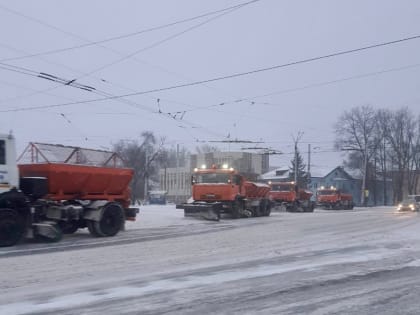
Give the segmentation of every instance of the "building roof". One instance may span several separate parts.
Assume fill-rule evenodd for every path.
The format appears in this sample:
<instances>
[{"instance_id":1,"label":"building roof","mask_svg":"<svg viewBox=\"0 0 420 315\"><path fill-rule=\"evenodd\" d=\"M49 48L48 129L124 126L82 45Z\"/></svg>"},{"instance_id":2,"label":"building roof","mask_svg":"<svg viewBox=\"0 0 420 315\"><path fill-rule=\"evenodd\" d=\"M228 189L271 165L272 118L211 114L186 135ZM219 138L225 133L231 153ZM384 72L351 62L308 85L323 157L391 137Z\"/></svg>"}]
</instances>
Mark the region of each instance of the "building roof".
<instances>
[{"instance_id":1,"label":"building roof","mask_svg":"<svg viewBox=\"0 0 420 315\"><path fill-rule=\"evenodd\" d=\"M287 167L279 167L261 175L259 179L266 180L285 179L289 178L289 168Z\"/></svg>"},{"instance_id":2,"label":"building roof","mask_svg":"<svg viewBox=\"0 0 420 315\"><path fill-rule=\"evenodd\" d=\"M340 179L346 180L351 179L361 179L362 177L360 170L354 170L347 168L343 166L337 166L332 168L330 167L315 167L311 168L310 175L311 173L311 178L324 178L330 174L340 168L342 172L344 172L343 176L335 178ZM288 167L278 167L260 176L260 179L265 180L283 180L289 178L290 171Z\"/></svg>"}]
</instances>

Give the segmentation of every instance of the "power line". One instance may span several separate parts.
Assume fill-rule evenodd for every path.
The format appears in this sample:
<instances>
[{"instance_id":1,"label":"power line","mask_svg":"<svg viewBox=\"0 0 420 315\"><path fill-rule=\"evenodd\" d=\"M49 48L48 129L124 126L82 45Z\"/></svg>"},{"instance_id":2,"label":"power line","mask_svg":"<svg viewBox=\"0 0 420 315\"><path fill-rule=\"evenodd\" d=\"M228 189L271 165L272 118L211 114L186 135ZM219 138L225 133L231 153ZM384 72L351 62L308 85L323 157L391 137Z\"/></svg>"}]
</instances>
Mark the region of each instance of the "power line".
<instances>
[{"instance_id":1,"label":"power line","mask_svg":"<svg viewBox=\"0 0 420 315\"><path fill-rule=\"evenodd\" d=\"M6 70L12 71L32 76L43 79L46 79L61 85L66 85L74 87L103 96L112 98L113 94L105 92L90 86L78 84L75 79L69 80L52 75L47 73L39 72L27 68L19 67L3 63L0 63L0 68L4 68ZM220 135L204 127L198 127L195 124L183 119L185 112L173 112L175 113L167 112L158 112L166 118L170 118L181 123L188 125L192 128L200 128L206 131L210 134L215 135ZM130 100L127 100L121 97L118 101L129 105L137 109L141 109L153 114L157 114L158 113L148 106L139 104ZM37 91L32 93L28 95L31 95L40 93L44 94L58 87L56 87L41 91ZM179 113L181 117L177 117ZM62 112L58 114L63 115ZM5 66L3 67L1 65Z\"/></svg>"},{"instance_id":2,"label":"power line","mask_svg":"<svg viewBox=\"0 0 420 315\"><path fill-rule=\"evenodd\" d=\"M184 30L171 35L148 46L142 48L120 58L114 61L97 68L87 73L86 76L93 74L110 67L123 61L135 56L141 52L154 48L162 44L180 36L184 34L200 27L211 22L228 14L241 8L250 3L247 3L236 7L215 16L197 24L190 27ZM255 2L256 0L252 1Z\"/></svg>"},{"instance_id":3,"label":"power line","mask_svg":"<svg viewBox=\"0 0 420 315\"><path fill-rule=\"evenodd\" d=\"M33 70L21 67L16 67L17 69L12 68L15 66L0 63L2 65L10 66L10 68L3 67L7 70L18 72L29 75L39 78L48 80L61 85L66 85L77 88L103 96L108 97L113 97L113 95L104 91L86 85L82 85L75 82L75 79L71 80L64 79L47 73L33 71ZM128 100L121 98L117 101L127 104L136 108L137 109L142 109L150 113L155 114L159 114L166 118L170 118L178 122L188 125L193 128L200 128L206 131L211 134L216 135L220 135L204 127L199 127L195 124L183 119L185 114L185 112L157 112L148 106L144 105L140 105L130 100ZM37 91L32 94L38 93L42 93L44 94L53 89L49 89L45 91ZM62 113L59 114L64 117ZM178 113L180 115L178 118ZM0 69L2 68L0 65Z\"/></svg>"},{"instance_id":4,"label":"power line","mask_svg":"<svg viewBox=\"0 0 420 315\"><path fill-rule=\"evenodd\" d=\"M413 64L404 66L401 67L391 68L379 71L361 74L333 80L307 85L301 87L291 88L269 93L251 97L246 97L238 101L249 101L258 98L282 94L304 90L317 87L325 86L352 80L365 78L367 77L376 76L387 73L406 70L414 68L420 67L420 64ZM270 105L277 106L276 104L272 104L265 102L254 102L257 104Z\"/></svg>"},{"instance_id":5,"label":"power line","mask_svg":"<svg viewBox=\"0 0 420 315\"><path fill-rule=\"evenodd\" d=\"M287 89L282 90L259 95L241 98L234 100L230 101L226 101L208 105L194 107L193 109L185 110L187 113L190 112L200 110L206 110L211 108L218 107L226 105L231 104L246 102L252 105L258 104L261 105L280 106L282 105L265 102L251 101L258 98L270 96L290 93L304 90L313 88L325 86L352 80L365 78L384 74L393 72L406 70L420 67L420 64L413 64L405 66L387 69L379 71L361 74L338 79L334 80L327 81L306 85L299 87Z\"/></svg>"},{"instance_id":6,"label":"power line","mask_svg":"<svg viewBox=\"0 0 420 315\"><path fill-rule=\"evenodd\" d=\"M113 65L131 57L133 61L139 61L134 55L151 48L153 48L165 42L211 21L233 11L262 0L253 0L255 1L250 1L226 8L201 15L196 18L201 18L212 14L223 13L215 17L181 32L170 36L151 45L143 48L129 55L125 55L119 52L114 49L101 45L95 42L93 42L78 35L61 29L55 26L51 25L32 17L25 15L19 13L19 12L12 10L12 13L17 14L31 20L51 28L64 34L69 35L96 45L100 47L111 51L119 55L123 56L122 58L88 73L82 73L81 77L74 79L74 81L86 76L90 76L95 77L92 74L112 65ZM41 93L48 92L59 87L59 86L45 90L38 92ZM116 84L98 77L96 77L100 81L109 83ZM64 67L73 71L80 72L71 68L65 65ZM21 51L14 48L7 48L17 51ZM127 90L134 91L133 89L127 88ZM37 93L33 93L29 95L39 94ZM191 20L196 19L194 18L186 20ZM1 45L5 46L4 44L0 44Z\"/></svg>"},{"instance_id":7,"label":"power line","mask_svg":"<svg viewBox=\"0 0 420 315\"><path fill-rule=\"evenodd\" d=\"M47 105L29 107L16 109L4 110L0 111L1 112L20 111L36 109L58 107L90 103L100 101L117 99L125 97L135 96L159 92L181 88L199 85L206 83L214 82L264 72L301 64L309 63L315 61L353 53L375 48L396 44L412 40L419 39L420 35L408 37L400 39L381 43L348 50L315 57L273 66L264 68L217 77L188 83L159 88L120 95L104 98L94 99L67 103Z\"/></svg>"},{"instance_id":8,"label":"power line","mask_svg":"<svg viewBox=\"0 0 420 315\"><path fill-rule=\"evenodd\" d=\"M263 0L253 0L247 2L241 3L236 5L213 11L208 12L203 14L184 19L169 23L158 26L152 27L134 32L112 37L105 39L97 41L89 41L88 43L64 48L46 51L38 53L30 54L24 56L2 59L0 62L24 59L46 55L54 54L63 52L87 47L101 44L117 40L119 40L131 37L150 32L155 31L185 23L204 18L205 17L217 14L235 9L240 8L247 5L258 2ZM27 15L21 13L15 10L8 8L3 5L0 5L0 8L4 10L14 14L31 20L37 23L53 29L79 39L86 40L78 35L61 29L45 22Z\"/></svg>"},{"instance_id":9,"label":"power line","mask_svg":"<svg viewBox=\"0 0 420 315\"><path fill-rule=\"evenodd\" d=\"M60 83L65 85L69 85L77 87L82 89L86 89L85 86L76 86L75 81L83 77L92 75L93 73L97 72L122 61L131 57L132 57L140 52L157 46L167 41L177 37L187 32L197 28L214 20L250 4L262 0L256 0L244 3L228 8L230 9L218 10L224 12L218 15L203 22L193 26L183 31L170 36L153 44L149 46L136 51L117 60L109 64L103 66L92 71L88 73L85 73L80 77L72 80L66 81L48 74L45 75L43 74L37 76L41 78L46 79ZM185 112L176 112L174 113L167 113L171 118L176 119L179 113L182 121ZM60 30L57 27L50 26L56 30ZM125 101L125 103L134 103L131 101ZM114 97L111 95L105 95L108 97ZM90 90L95 88L91 87L88 87ZM62 31L66 33L68 32Z\"/></svg>"}]
</instances>

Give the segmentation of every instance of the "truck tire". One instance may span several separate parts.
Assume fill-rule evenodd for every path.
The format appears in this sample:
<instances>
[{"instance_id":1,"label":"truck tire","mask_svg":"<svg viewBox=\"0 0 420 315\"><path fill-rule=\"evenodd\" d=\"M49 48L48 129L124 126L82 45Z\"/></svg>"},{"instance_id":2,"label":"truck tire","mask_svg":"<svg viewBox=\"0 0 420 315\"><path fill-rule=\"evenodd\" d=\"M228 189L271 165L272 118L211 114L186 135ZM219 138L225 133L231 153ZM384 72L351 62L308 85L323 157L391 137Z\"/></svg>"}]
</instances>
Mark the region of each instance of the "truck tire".
<instances>
[{"instance_id":1,"label":"truck tire","mask_svg":"<svg viewBox=\"0 0 420 315\"><path fill-rule=\"evenodd\" d=\"M241 211L243 208L243 202L241 200L237 199L233 202L232 206L231 215L233 219L237 219L241 217Z\"/></svg>"},{"instance_id":2,"label":"truck tire","mask_svg":"<svg viewBox=\"0 0 420 315\"><path fill-rule=\"evenodd\" d=\"M96 237L100 237L101 235L97 233L97 232L94 225L95 221L87 220L86 223L88 230L91 235Z\"/></svg>"},{"instance_id":3,"label":"truck tire","mask_svg":"<svg viewBox=\"0 0 420 315\"><path fill-rule=\"evenodd\" d=\"M261 200L259 208L259 215L257 216L268 216L271 212L271 205L269 200L264 199L262 200Z\"/></svg>"},{"instance_id":4,"label":"truck tire","mask_svg":"<svg viewBox=\"0 0 420 315\"><path fill-rule=\"evenodd\" d=\"M104 206L102 216L98 222L94 221L93 224L93 228L95 232L98 236L106 237L115 236L120 230L124 223L124 212L121 206L117 203L109 203Z\"/></svg>"},{"instance_id":5,"label":"truck tire","mask_svg":"<svg viewBox=\"0 0 420 315\"><path fill-rule=\"evenodd\" d=\"M266 216L270 216L272 207L272 203L268 200L266 201L266 205L264 213L261 215Z\"/></svg>"},{"instance_id":6,"label":"truck tire","mask_svg":"<svg viewBox=\"0 0 420 315\"><path fill-rule=\"evenodd\" d=\"M65 234L73 234L78 230L79 226L77 222L67 222L67 223L62 226L61 225L62 233Z\"/></svg>"},{"instance_id":7,"label":"truck tire","mask_svg":"<svg viewBox=\"0 0 420 315\"><path fill-rule=\"evenodd\" d=\"M15 210L11 209L0 209L0 247L10 246L14 245L20 241L23 235L25 228L24 221Z\"/></svg>"},{"instance_id":8,"label":"truck tire","mask_svg":"<svg viewBox=\"0 0 420 315\"><path fill-rule=\"evenodd\" d=\"M309 201L307 205L304 208L304 212L314 212L315 205L313 205L315 204Z\"/></svg>"},{"instance_id":9,"label":"truck tire","mask_svg":"<svg viewBox=\"0 0 420 315\"><path fill-rule=\"evenodd\" d=\"M264 213L265 207L261 202L260 205L252 208L252 212L254 217L259 217Z\"/></svg>"}]
</instances>

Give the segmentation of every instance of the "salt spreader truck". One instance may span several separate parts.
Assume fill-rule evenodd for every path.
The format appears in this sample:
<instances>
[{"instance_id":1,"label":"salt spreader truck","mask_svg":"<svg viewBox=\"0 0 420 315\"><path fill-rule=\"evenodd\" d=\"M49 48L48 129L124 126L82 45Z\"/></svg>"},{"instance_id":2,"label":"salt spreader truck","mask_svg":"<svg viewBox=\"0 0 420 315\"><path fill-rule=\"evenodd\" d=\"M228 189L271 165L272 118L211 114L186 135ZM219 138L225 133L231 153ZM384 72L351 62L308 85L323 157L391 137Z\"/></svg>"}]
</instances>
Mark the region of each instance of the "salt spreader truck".
<instances>
[{"instance_id":1,"label":"salt spreader truck","mask_svg":"<svg viewBox=\"0 0 420 315\"><path fill-rule=\"evenodd\" d=\"M84 149L55 145L31 143L25 151L31 163L16 164L15 141L13 135L0 135L0 246L12 246L24 238L36 238L52 241L58 241L64 233L73 233L80 228L87 228L92 235L100 237L115 236L124 226L125 220L135 220L138 208L130 208L130 193L129 184L134 172L128 168L111 167L117 157L113 152ZM82 165L88 161L90 156L96 155L107 156L100 166ZM50 162L58 155L60 156L61 163ZM54 149L58 149L59 153L54 154Z\"/></svg>"},{"instance_id":2,"label":"salt spreader truck","mask_svg":"<svg viewBox=\"0 0 420 315\"><path fill-rule=\"evenodd\" d=\"M317 207L325 209L343 210L347 209L350 210L354 208L353 198L351 194L344 193L340 190L332 186L328 188L321 186L317 191Z\"/></svg>"},{"instance_id":3,"label":"salt spreader truck","mask_svg":"<svg viewBox=\"0 0 420 315\"><path fill-rule=\"evenodd\" d=\"M290 212L313 212L315 207L315 202L311 200L313 194L311 191L304 189L298 187L295 182L269 182L271 189L269 194L271 199L275 206Z\"/></svg>"},{"instance_id":4,"label":"salt spreader truck","mask_svg":"<svg viewBox=\"0 0 420 315\"><path fill-rule=\"evenodd\" d=\"M221 167L214 165L209 169L204 166L195 169L192 178L192 202L177 205L176 209L184 209L184 216L200 217L205 219L218 221L223 213L229 214L234 218L269 216L271 211L271 202L268 194L270 190L270 186L266 184L247 181L244 176L240 174L235 170L225 165Z\"/></svg>"}]
</instances>

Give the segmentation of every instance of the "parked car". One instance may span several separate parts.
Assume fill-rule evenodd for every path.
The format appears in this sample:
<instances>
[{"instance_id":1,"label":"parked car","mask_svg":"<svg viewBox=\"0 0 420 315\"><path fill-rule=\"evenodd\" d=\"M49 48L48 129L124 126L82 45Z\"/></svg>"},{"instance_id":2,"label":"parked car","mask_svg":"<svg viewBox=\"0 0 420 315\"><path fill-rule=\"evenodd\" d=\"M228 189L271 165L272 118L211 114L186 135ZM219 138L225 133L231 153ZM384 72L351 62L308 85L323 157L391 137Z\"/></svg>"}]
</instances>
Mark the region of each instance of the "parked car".
<instances>
[{"instance_id":1,"label":"parked car","mask_svg":"<svg viewBox=\"0 0 420 315\"><path fill-rule=\"evenodd\" d=\"M417 203L416 198L410 196L410 197L405 199L400 203L399 203L397 207L397 211L419 211L420 209L420 202L418 202Z\"/></svg>"}]
</instances>

